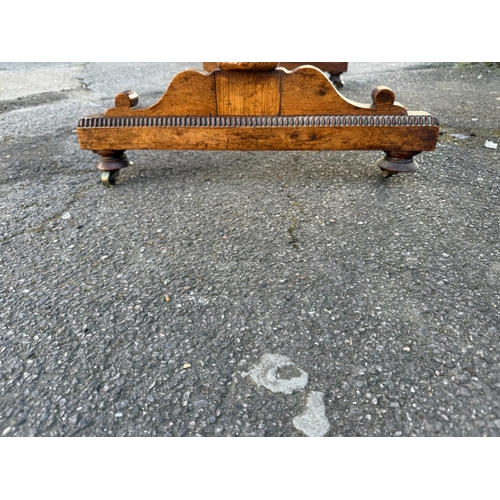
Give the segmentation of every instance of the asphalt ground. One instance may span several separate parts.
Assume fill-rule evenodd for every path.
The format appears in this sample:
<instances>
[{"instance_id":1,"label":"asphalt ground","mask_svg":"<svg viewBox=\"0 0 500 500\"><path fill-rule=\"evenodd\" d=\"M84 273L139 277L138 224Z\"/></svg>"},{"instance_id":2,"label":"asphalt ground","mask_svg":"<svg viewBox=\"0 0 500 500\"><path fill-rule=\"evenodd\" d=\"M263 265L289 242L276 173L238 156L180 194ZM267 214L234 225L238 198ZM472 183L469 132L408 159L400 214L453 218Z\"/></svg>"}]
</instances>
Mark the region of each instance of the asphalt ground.
<instances>
[{"instance_id":1,"label":"asphalt ground","mask_svg":"<svg viewBox=\"0 0 500 500\"><path fill-rule=\"evenodd\" d=\"M441 132L436 150L418 155L419 172L382 178L375 163L384 153L371 151L294 152L200 152L130 151L134 166L122 171L115 188L101 186L95 153L80 150L75 130L77 119L112 107L115 94L129 88L139 93L139 106L156 103L175 73L202 63L1 63L0 68L0 433L3 437L154 436L495 437L500 436L500 336L499 149L485 146L486 142L500 143L500 68L486 64L426 63L350 63L341 94L358 102L370 102L374 86L388 85L408 110L429 112L440 120Z\"/></svg>"}]
</instances>

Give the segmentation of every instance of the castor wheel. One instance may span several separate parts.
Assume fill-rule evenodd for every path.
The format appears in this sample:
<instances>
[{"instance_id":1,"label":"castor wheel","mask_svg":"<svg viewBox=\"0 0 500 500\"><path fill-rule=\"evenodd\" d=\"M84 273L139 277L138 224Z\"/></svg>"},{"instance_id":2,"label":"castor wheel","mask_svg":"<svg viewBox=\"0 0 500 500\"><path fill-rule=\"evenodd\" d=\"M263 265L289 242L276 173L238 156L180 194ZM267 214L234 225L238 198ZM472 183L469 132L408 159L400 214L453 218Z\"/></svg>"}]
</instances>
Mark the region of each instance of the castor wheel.
<instances>
[{"instance_id":1,"label":"castor wheel","mask_svg":"<svg viewBox=\"0 0 500 500\"><path fill-rule=\"evenodd\" d=\"M381 168L381 176L385 178L388 177L392 176L397 174L398 172L388 170Z\"/></svg>"},{"instance_id":2,"label":"castor wheel","mask_svg":"<svg viewBox=\"0 0 500 500\"><path fill-rule=\"evenodd\" d=\"M116 170L112 171L103 171L101 177L101 181L103 185L107 187L111 187L114 186L119 175L119 170Z\"/></svg>"},{"instance_id":3,"label":"castor wheel","mask_svg":"<svg viewBox=\"0 0 500 500\"><path fill-rule=\"evenodd\" d=\"M94 150L95 153L99 154L101 158L97 166L98 169L102 172L101 179L102 184L107 187L111 187L115 185L120 169L133 165L133 163L127 156L124 150Z\"/></svg>"}]
</instances>

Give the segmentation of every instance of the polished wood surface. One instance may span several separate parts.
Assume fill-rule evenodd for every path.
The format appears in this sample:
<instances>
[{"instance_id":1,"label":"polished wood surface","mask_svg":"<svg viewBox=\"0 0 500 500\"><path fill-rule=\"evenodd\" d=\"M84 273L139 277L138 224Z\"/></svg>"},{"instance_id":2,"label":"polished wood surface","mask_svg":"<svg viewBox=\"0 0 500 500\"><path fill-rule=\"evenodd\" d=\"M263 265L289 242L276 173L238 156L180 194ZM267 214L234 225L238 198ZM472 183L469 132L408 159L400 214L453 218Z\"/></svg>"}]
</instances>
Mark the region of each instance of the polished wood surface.
<instances>
[{"instance_id":1,"label":"polished wood surface","mask_svg":"<svg viewBox=\"0 0 500 500\"><path fill-rule=\"evenodd\" d=\"M134 96L131 100L129 90L118 94L115 99L115 107L105 111L105 117L120 116L171 116L180 115L203 116L217 114L217 107L215 89L214 76L208 76L202 71L187 70L176 75L170 84L166 92L158 102L145 110L132 108L137 105L138 99Z\"/></svg>"},{"instance_id":2,"label":"polished wood surface","mask_svg":"<svg viewBox=\"0 0 500 500\"><path fill-rule=\"evenodd\" d=\"M436 122L430 121L430 125L382 126L361 125L332 127L317 125L275 126L271 124L262 126L237 126L227 122L220 126L126 126L97 127L82 137L81 144L83 149L96 150L103 149L104 145L113 150L155 149L160 150L234 150L238 151L261 150L386 150L405 152L433 150L432 143L435 139Z\"/></svg>"}]
</instances>

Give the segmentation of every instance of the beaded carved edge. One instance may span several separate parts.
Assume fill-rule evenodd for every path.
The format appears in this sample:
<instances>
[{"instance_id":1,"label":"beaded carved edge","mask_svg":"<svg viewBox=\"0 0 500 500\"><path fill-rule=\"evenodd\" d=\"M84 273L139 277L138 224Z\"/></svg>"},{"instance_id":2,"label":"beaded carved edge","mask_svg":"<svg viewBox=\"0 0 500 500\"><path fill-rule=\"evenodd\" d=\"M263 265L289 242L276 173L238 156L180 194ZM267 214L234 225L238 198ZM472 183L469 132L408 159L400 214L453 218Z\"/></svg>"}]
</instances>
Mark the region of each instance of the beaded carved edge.
<instances>
[{"instance_id":1,"label":"beaded carved edge","mask_svg":"<svg viewBox=\"0 0 500 500\"><path fill-rule=\"evenodd\" d=\"M268 117L262 116L254 117L246 116L186 117L176 117L172 116L166 117L90 117L79 119L77 128L109 128L152 127L222 127L226 128L235 127L296 127L319 126L329 127L360 126L380 127L403 126L439 126L438 118L428 115L365 115L337 115L333 116L300 116Z\"/></svg>"}]
</instances>

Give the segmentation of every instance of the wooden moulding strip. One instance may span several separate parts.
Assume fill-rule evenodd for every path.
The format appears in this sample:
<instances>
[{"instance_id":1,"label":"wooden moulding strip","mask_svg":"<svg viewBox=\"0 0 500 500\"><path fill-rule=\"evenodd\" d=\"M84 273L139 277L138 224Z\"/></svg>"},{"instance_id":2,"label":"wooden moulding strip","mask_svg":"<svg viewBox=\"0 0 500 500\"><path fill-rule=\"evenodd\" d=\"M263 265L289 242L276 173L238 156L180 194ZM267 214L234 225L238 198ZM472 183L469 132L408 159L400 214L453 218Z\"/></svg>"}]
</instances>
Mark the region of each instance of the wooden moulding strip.
<instances>
[{"instance_id":1,"label":"wooden moulding strip","mask_svg":"<svg viewBox=\"0 0 500 500\"><path fill-rule=\"evenodd\" d=\"M309 116L216 116L208 117L191 116L139 117L91 117L79 119L77 129L101 128L160 127L244 127L250 128L255 127L308 127L312 126L331 127L347 126L351 127L367 126L376 127L407 126L411 127L420 126L440 126L437 118L427 114L412 114L408 115L337 115L325 116L321 115Z\"/></svg>"},{"instance_id":2,"label":"wooden moulding strip","mask_svg":"<svg viewBox=\"0 0 500 500\"><path fill-rule=\"evenodd\" d=\"M81 148L89 150L132 150L136 149L163 150L237 150L245 151L266 150L353 150L432 151L436 146L439 129L437 125L421 126L371 126L367 125L351 126L325 126L282 127L263 126L233 127L188 127L184 126L130 127L111 127L79 128L78 133Z\"/></svg>"}]
</instances>

